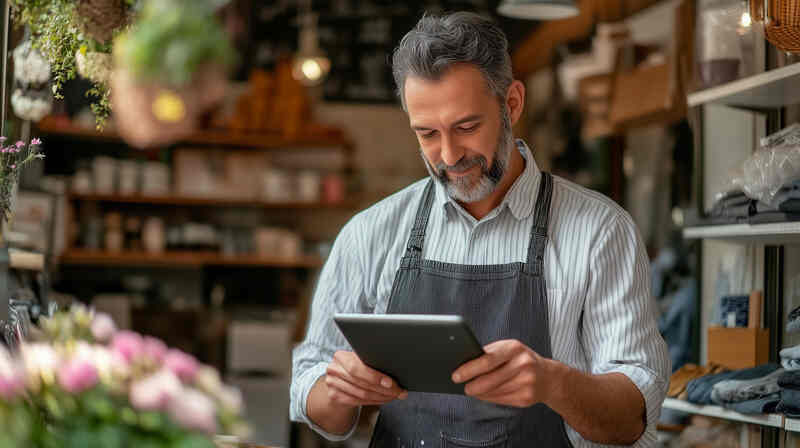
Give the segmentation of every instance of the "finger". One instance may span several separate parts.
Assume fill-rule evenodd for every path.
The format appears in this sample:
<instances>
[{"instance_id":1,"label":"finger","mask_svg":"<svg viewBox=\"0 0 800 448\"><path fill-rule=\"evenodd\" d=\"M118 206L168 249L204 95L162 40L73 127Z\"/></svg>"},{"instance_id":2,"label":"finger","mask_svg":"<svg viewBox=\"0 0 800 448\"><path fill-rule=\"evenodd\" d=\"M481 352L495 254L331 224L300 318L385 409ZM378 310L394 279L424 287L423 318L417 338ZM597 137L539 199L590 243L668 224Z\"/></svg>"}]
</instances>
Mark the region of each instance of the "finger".
<instances>
[{"instance_id":1,"label":"finger","mask_svg":"<svg viewBox=\"0 0 800 448\"><path fill-rule=\"evenodd\" d=\"M513 340L504 340L495 342L484 347L485 354L478 358L467 362L454 371L451 379L456 383L467 382L482 374L492 371L509 360L524 347L519 341Z\"/></svg>"},{"instance_id":2,"label":"finger","mask_svg":"<svg viewBox=\"0 0 800 448\"><path fill-rule=\"evenodd\" d=\"M398 393L400 389L392 378L384 374L365 365L354 352L338 351L334 356L334 360L344 367L345 371L351 376L358 379L364 384L368 384L372 386L381 387L394 393Z\"/></svg>"},{"instance_id":3,"label":"finger","mask_svg":"<svg viewBox=\"0 0 800 448\"><path fill-rule=\"evenodd\" d=\"M326 376L326 386L330 389L334 389L342 392L345 394L358 400L360 404L364 405L377 403L378 404L383 404L398 398L396 397L388 397L366 389L361 388L340 378L331 376Z\"/></svg>"},{"instance_id":4,"label":"finger","mask_svg":"<svg viewBox=\"0 0 800 448\"><path fill-rule=\"evenodd\" d=\"M509 383L518 373L518 368L512 365L512 361L507 363L500 367L488 373L479 376L469 382L465 386L465 394L472 396L484 395L494 393L499 388Z\"/></svg>"},{"instance_id":5,"label":"finger","mask_svg":"<svg viewBox=\"0 0 800 448\"><path fill-rule=\"evenodd\" d=\"M392 398L397 396L403 391L397 387L388 389L376 384L369 383L351 375L344 367L339 364L334 362L329 365L327 371L327 375L330 376L338 377L346 381L354 384L361 388L369 390L382 396Z\"/></svg>"}]
</instances>

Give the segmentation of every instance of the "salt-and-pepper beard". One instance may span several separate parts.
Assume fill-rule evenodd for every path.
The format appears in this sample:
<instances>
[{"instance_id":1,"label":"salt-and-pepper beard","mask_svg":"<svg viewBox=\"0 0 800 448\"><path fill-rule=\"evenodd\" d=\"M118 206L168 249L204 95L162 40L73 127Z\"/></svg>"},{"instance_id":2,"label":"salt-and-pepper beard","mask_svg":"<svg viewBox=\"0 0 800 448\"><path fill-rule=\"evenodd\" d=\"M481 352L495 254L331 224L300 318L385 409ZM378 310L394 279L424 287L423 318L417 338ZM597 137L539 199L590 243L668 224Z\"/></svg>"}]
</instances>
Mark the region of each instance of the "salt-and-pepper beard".
<instances>
[{"instance_id":1,"label":"salt-and-pepper beard","mask_svg":"<svg viewBox=\"0 0 800 448\"><path fill-rule=\"evenodd\" d=\"M504 106L501 112L501 130L497 144L497 148L492 165L489 167L486 158L480 155L469 159L462 157L454 166L449 166L442 162L438 163L435 171L421 150L421 154L430 175L434 179L444 186L449 196L462 203L470 203L483 200L495 191L507 169L514 143L509 114ZM448 178L446 172L448 170L463 172L476 165L481 165L481 176L474 182L470 176L456 177L452 179Z\"/></svg>"}]
</instances>

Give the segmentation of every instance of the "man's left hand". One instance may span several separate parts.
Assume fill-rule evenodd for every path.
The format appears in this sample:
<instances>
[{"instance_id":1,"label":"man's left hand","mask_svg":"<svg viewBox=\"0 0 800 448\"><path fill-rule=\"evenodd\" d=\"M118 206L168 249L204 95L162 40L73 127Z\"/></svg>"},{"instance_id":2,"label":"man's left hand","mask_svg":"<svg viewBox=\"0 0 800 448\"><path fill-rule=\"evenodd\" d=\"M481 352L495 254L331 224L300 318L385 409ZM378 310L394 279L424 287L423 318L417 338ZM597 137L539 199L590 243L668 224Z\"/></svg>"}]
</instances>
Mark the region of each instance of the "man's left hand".
<instances>
[{"instance_id":1,"label":"man's left hand","mask_svg":"<svg viewBox=\"0 0 800 448\"><path fill-rule=\"evenodd\" d=\"M528 407L545 400L545 395L550 389L551 377L551 361L539 355L519 340L500 340L484 347L485 355L461 365L453 374L452 378L455 383L465 383L465 394L479 399L498 404L519 407Z\"/></svg>"}]
</instances>

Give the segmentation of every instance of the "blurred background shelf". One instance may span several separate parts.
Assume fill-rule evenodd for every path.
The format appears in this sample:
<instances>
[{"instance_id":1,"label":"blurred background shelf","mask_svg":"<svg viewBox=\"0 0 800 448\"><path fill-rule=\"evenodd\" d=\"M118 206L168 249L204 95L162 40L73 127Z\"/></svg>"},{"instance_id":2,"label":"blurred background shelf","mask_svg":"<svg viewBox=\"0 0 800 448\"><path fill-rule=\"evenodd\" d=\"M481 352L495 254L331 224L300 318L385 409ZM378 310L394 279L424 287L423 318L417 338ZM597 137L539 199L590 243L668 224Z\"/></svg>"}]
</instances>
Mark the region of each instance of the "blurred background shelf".
<instances>
[{"instance_id":1,"label":"blurred background shelf","mask_svg":"<svg viewBox=\"0 0 800 448\"><path fill-rule=\"evenodd\" d=\"M266 257L254 255L224 255L217 252L207 251L167 251L160 253L151 253L140 251L107 252L102 250L70 249L60 257L61 264L84 265L139 266L170 266L197 267L209 265L220 266L243 266L289 268L317 268L322 266L324 260L317 256L285 257Z\"/></svg>"},{"instance_id":2,"label":"blurred background shelf","mask_svg":"<svg viewBox=\"0 0 800 448\"><path fill-rule=\"evenodd\" d=\"M11 249L9 250L10 264L10 268L38 271L44 270L44 256L42 253L32 252L21 250Z\"/></svg>"},{"instance_id":3,"label":"blurred background shelf","mask_svg":"<svg viewBox=\"0 0 800 448\"><path fill-rule=\"evenodd\" d=\"M695 106L706 104L717 104L752 109L759 109L776 108L793 104L800 103L800 62L784 67L772 70L715 87L699 91L688 95L688 106Z\"/></svg>"},{"instance_id":4,"label":"blurred background shelf","mask_svg":"<svg viewBox=\"0 0 800 448\"><path fill-rule=\"evenodd\" d=\"M278 202L250 199L199 197L172 195L132 195L81 193L71 193L67 196L70 200L128 204L140 204L186 206L229 207L244 207L278 209L352 209L357 207L359 201L353 200L347 200L333 203L325 202L308 202L296 201Z\"/></svg>"},{"instance_id":5,"label":"blurred background shelf","mask_svg":"<svg viewBox=\"0 0 800 448\"><path fill-rule=\"evenodd\" d=\"M685 412L693 414L719 418L727 420L747 423L751 423L771 427L782 428L784 424L784 415L778 414L748 415L729 410L719 406L710 406L696 405L683 400L671 398L666 398L663 404L664 408Z\"/></svg>"},{"instance_id":6,"label":"blurred background shelf","mask_svg":"<svg viewBox=\"0 0 800 448\"><path fill-rule=\"evenodd\" d=\"M343 136L315 134L301 135L290 138L278 133L261 134L257 133L239 133L234 131L220 130L203 130L188 136L177 144L182 145L214 146L247 148L263 150L282 150L292 148L332 150L343 150L349 152L353 150L353 144ZM99 131L78 126L74 124L51 117L46 117L37 124L38 130L45 134L78 138L97 141L116 142L123 143L121 137L112 130Z\"/></svg>"},{"instance_id":7,"label":"blurred background shelf","mask_svg":"<svg viewBox=\"0 0 800 448\"><path fill-rule=\"evenodd\" d=\"M779 222L781 223L757 224L753 225L747 224L738 224L703 226L687 227L683 229L683 236L688 239L715 239L746 243L755 243L779 245L784 244L800 244L800 222Z\"/></svg>"}]
</instances>

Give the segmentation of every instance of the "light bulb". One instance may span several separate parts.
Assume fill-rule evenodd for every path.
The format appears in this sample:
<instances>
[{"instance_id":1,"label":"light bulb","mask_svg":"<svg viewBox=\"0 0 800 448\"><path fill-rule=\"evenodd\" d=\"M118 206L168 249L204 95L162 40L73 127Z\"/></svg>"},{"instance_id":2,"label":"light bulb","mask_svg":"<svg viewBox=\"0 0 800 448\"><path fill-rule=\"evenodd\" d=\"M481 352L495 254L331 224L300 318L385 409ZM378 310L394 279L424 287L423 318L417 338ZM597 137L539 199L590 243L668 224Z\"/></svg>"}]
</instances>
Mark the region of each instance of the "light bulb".
<instances>
[{"instance_id":1,"label":"light bulb","mask_svg":"<svg viewBox=\"0 0 800 448\"><path fill-rule=\"evenodd\" d=\"M301 67L302 72L305 77L312 81L318 80L322 75L322 69L319 63L314 59L308 59L303 61Z\"/></svg>"},{"instance_id":2,"label":"light bulb","mask_svg":"<svg viewBox=\"0 0 800 448\"><path fill-rule=\"evenodd\" d=\"M739 24L743 27L748 28L751 26L752 22L752 18L749 12L745 11L741 16Z\"/></svg>"}]
</instances>

